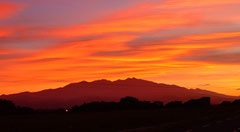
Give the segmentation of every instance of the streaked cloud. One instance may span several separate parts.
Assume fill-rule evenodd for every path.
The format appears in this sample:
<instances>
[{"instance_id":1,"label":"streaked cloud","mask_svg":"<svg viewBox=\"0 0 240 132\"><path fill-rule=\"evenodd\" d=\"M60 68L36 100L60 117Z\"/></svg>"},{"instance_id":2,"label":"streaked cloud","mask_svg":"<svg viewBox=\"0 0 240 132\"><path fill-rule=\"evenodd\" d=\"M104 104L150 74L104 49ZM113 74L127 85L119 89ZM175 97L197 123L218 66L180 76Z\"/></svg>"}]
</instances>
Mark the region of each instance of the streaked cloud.
<instances>
[{"instance_id":1,"label":"streaked cloud","mask_svg":"<svg viewBox=\"0 0 240 132\"><path fill-rule=\"evenodd\" d=\"M115 79L133 77L148 79L159 82L182 85L190 88L194 88L201 85L203 88L227 94L236 95L236 86L239 86L239 81L240 73L238 72L239 66L240 51L239 47L240 29L240 17L238 12L240 5L239 0L231 0L227 1L211 0L196 1L190 0L159 0L155 1L143 0L136 1L130 0L115 1L113 0L93 1L77 1L73 0L49 1L45 0L41 1L13 0L13 3L5 2L0 3L0 11L5 13L0 15L0 86L5 88L0 90L4 93L13 93L23 91L36 91L47 88L52 88L61 86L71 82L86 80L92 80L105 78L110 79ZM25 9L23 5L27 5Z\"/></svg>"}]
</instances>

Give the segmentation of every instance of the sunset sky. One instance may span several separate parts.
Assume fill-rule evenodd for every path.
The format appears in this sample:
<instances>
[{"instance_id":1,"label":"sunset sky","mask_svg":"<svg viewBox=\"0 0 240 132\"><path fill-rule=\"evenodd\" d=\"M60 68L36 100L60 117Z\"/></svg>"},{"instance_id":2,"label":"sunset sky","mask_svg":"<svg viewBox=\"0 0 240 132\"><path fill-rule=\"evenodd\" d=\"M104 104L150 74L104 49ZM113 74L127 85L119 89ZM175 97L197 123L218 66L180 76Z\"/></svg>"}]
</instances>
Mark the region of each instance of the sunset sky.
<instances>
[{"instance_id":1,"label":"sunset sky","mask_svg":"<svg viewBox=\"0 0 240 132\"><path fill-rule=\"evenodd\" d=\"M174 84L190 88L200 88L230 95L240 95L240 0L129 0L4 0L0 0L0 94L8 94L29 91L37 91L50 88L55 88L60 87L72 82L78 82L84 80L90 81L103 78L112 80L133 77L145 79L161 83Z\"/></svg>"}]
</instances>

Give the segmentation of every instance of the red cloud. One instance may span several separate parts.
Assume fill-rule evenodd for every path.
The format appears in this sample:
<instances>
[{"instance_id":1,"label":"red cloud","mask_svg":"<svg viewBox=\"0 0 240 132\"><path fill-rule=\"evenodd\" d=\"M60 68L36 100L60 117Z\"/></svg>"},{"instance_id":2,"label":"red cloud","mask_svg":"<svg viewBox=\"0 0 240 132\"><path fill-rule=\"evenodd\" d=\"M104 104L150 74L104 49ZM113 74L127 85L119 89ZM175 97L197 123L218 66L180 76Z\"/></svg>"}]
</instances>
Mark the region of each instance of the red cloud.
<instances>
[{"instance_id":1,"label":"red cloud","mask_svg":"<svg viewBox=\"0 0 240 132\"><path fill-rule=\"evenodd\" d=\"M0 15L0 19L3 19L15 14L16 12L22 10L23 8L23 6L19 4L8 2L0 2L0 13L1 11Z\"/></svg>"}]
</instances>

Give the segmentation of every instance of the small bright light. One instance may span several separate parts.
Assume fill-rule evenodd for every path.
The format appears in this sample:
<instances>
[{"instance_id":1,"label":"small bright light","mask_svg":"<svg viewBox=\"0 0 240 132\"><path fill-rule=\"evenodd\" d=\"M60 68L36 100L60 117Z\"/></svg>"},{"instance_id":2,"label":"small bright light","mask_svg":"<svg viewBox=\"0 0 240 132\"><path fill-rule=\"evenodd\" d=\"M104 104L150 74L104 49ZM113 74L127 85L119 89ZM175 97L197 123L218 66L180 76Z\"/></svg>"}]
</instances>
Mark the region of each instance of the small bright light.
<instances>
[{"instance_id":1,"label":"small bright light","mask_svg":"<svg viewBox=\"0 0 240 132\"><path fill-rule=\"evenodd\" d=\"M65 112L68 112L68 109L65 109Z\"/></svg>"}]
</instances>

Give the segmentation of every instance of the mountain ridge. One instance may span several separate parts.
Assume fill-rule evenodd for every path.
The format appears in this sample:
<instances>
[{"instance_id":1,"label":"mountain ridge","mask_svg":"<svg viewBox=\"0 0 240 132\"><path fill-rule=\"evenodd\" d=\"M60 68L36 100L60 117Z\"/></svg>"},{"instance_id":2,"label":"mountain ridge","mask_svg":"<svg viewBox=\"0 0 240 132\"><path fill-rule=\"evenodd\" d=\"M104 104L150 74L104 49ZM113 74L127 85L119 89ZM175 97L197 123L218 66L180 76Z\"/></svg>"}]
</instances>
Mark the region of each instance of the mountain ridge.
<instances>
[{"instance_id":1,"label":"mountain ridge","mask_svg":"<svg viewBox=\"0 0 240 132\"><path fill-rule=\"evenodd\" d=\"M185 101L191 99L203 97L207 96L212 98L212 103L216 104L225 101L231 101L239 98L236 96L232 96L221 94L214 92L206 90L198 89L189 89L175 85L170 85L162 83L157 83L141 79L133 78L128 78L124 80L119 79L114 81L111 81L104 79L92 81L91 82L83 81L75 83L71 83L65 86L54 89L48 89L37 92L26 92L8 95L4 95L0 96L1 99L6 99L11 100L17 104L17 105L30 107L38 109L47 109L66 108L71 107L74 105L80 105L87 102L98 101L117 101L121 98L127 96L131 96L141 99L139 100L162 101L165 103L176 100Z\"/></svg>"}]
</instances>

